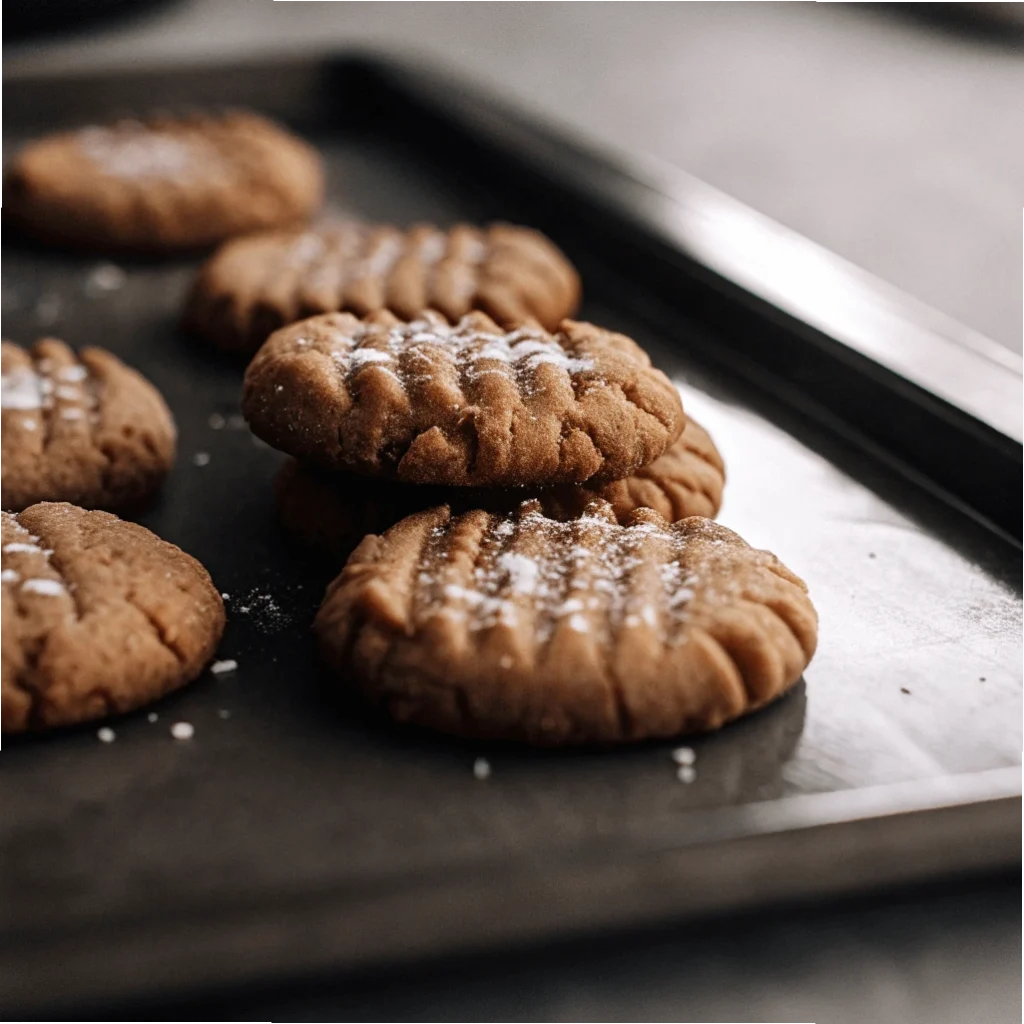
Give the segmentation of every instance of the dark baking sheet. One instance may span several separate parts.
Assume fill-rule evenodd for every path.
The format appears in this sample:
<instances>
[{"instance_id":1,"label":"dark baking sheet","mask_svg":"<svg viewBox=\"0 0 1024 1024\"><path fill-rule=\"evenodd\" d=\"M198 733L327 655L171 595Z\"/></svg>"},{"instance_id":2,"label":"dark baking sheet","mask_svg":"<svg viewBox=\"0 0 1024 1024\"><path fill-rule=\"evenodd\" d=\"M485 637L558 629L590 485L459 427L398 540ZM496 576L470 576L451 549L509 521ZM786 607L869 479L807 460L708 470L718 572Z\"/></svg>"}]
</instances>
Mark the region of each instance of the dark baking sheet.
<instances>
[{"instance_id":1,"label":"dark baking sheet","mask_svg":"<svg viewBox=\"0 0 1024 1024\"><path fill-rule=\"evenodd\" d=\"M124 285L104 292L96 259L62 256L3 240L3 333L23 343L45 333L109 348L149 375L178 417L181 455L160 500L140 521L204 561L228 598L229 624L219 656L239 660L236 674L202 680L153 709L115 721L116 742L100 744L92 727L4 745L0 989L3 1010L198 991L665 919L1005 865L1020 857L1021 674L1019 372L995 349L688 178L653 185L638 172L594 157L446 81L366 59L310 58L272 63L5 82L5 145L48 128L161 105L235 103L263 109L311 135L328 157L331 205L366 218L396 221L510 218L547 229L584 271L586 317L633 334L680 384L688 410L714 434L729 468L723 520L753 543L771 548L807 580L821 616L821 646L803 684L778 704L713 736L695 738L697 781L677 782L668 742L615 752L546 753L462 744L396 728L325 698L307 631L328 573L283 544L274 523L269 485L282 456L253 440L237 417L241 367L180 335L175 323L196 262L120 263ZM843 282L842 301L822 303L821 281ZM475 757L487 756L494 774L481 783L471 773ZM194 723L192 742L171 740L173 721ZM787 259L804 273L777 274Z\"/></svg>"}]
</instances>

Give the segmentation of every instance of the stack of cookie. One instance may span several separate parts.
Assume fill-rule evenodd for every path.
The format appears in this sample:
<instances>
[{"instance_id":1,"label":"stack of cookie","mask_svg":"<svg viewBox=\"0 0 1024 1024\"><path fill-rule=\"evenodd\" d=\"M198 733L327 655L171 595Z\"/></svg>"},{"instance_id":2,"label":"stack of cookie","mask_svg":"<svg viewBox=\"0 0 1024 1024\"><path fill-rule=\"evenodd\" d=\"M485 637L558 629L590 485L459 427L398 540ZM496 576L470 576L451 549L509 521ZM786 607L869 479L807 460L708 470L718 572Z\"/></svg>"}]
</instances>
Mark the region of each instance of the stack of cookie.
<instances>
[{"instance_id":1,"label":"stack of cookie","mask_svg":"<svg viewBox=\"0 0 1024 1024\"><path fill-rule=\"evenodd\" d=\"M268 232L228 242L202 267L186 309L186 326L223 350L252 353L276 329L318 314L346 312L346 319L310 321L318 343L303 334L297 339L303 380L262 400L261 366L293 360L275 339L250 370L246 401L257 419L269 413L282 421L262 431L267 441L298 457L284 466L276 488L282 521L293 537L345 557L366 534L382 531L406 515L442 502L461 507L493 507L537 492L551 514L569 515L596 496L609 500L621 518L640 506L653 507L671 521L693 514L714 515L720 504L724 476L721 458L703 428L683 420L675 391L657 374L663 393L657 413L642 410L632 426L601 396L602 408L587 414L606 425L602 441L588 458L579 453L589 420L564 437L559 411L545 412L547 390L561 368L564 387L575 387L603 372L569 355L551 333L578 308L579 277L564 255L538 232L510 225L396 228L347 222L301 231ZM381 393L380 413L396 432L386 453L356 453L352 443L313 437L327 428L334 411L323 409L322 385L334 386L339 356L356 345L351 379L362 397L351 403L367 431L366 398L384 382L394 382L402 359L422 360L417 379L432 378L431 387L407 395L402 382L398 396ZM419 455L430 442L411 433L433 427L432 437L474 437L485 453L464 456L473 466L456 469L452 453ZM620 362L633 358L649 374L649 362L633 343L607 335L604 347ZM406 338L355 345L353 332L372 327L383 339L410 324ZM543 363L543 384L525 401L520 386ZM455 377L445 385L436 354L454 354ZM414 403L418 411L398 426L394 406ZM298 438L295 425L302 416L318 422ZM618 390L622 407L629 407L632 378ZM493 434L500 419L507 437ZM517 334L502 329L523 325Z\"/></svg>"},{"instance_id":2,"label":"stack of cookie","mask_svg":"<svg viewBox=\"0 0 1024 1024\"><path fill-rule=\"evenodd\" d=\"M551 331L532 316L501 324L480 309L457 318L427 309L406 320L384 309L367 314L329 312L293 323L271 334L246 371L242 408L255 435L293 457L277 483L282 518L293 534L343 556L358 544L324 599L315 625L322 652L342 680L401 720L467 736L551 745L623 742L716 727L776 698L796 682L814 651L817 623L803 583L767 552L757 551L706 517L718 510L724 476L721 460L705 431L686 421L678 391L629 337L565 318Z\"/></svg>"}]
</instances>

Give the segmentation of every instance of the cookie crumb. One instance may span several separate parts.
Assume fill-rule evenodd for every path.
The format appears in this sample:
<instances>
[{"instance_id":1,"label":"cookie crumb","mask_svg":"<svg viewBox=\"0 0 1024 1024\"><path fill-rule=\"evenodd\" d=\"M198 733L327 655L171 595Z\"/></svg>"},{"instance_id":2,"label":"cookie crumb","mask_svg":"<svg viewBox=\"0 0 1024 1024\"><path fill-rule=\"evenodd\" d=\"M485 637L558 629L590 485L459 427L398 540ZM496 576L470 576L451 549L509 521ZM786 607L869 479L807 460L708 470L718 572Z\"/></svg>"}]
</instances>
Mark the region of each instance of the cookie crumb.
<instances>
[{"instance_id":1,"label":"cookie crumb","mask_svg":"<svg viewBox=\"0 0 1024 1024\"><path fill-rule=\"evenodd\" d=\"M204 467L210 463L210 454L206 452L198 452L192 455L192 464L198 467Z\"/></svg>"},{"instance_id":2,"label":"cookie crumb","mask_svg":"<svg viewBox=\"0 0 1024 1024\"><path fill-rule=\"evenodd\" d=\"M696 770L692 765L684 764L678 768L676 775L679 781L686 784L690 784L694 782L697 776Z\"/></svg>"},{"instance_id":3,"label":"cookie crumb","mask_svg":"<svg viewBox=\"0 0 1024 1024\"><path fill-rule=\"evenodd\" d=\"M671 752L672 759L678 766L692 766L696 760L696 752L690 747L683 746L675 749Z\"/></svg>"},{"instance_id":4,"label":"cookie crumb","mask_svg":"<svg viewBox=\"0 0 1024 1024\"><path fill-rule=\"evenodd\" d=\"M187 741L193 738L195 730L193 724L186 722L177 722L172 725L170 729L170 733L175 740Z\"/></svg>"},{"instance_id":5,"label":"cookie crumb","mask_svg":"<svg viewBox=\"0 0 1024 1024\"><path fill-rule=\"evenodd\" d=\"M900 692L904 694L909 695L911 694L911 692L908 688L904 687L900 687Z\"/></svg>"},{"instance_id":6,"label":"cookie crumb","mask_svg":"<svg viewBox=\"0 0 1024 1024\"><path fill-rule=\"evenodd\" d=\"M150 712L147 716L147 721L151 723L155 723L158 719L158 714L154 712Z\"/></svg>"},{"instance_id":7,"label":"cookie crumb","mask_svg":"<svg viewBox=\"0 0 1024 1024\"><path fill-rule=\"evenodd\" d=\"M229 719L231 716L230 710L226 709L219 709L217 712L218 718L225 720Z\"/></svg>"},{"instance_id":8,"label":"cookie crumb","mask_svg":"<svg viewBox=\"0 0 1024 1024\"><path fill-rule=\"evenodd\" d=\"M237 669L238 665L237 661L233 659L226 659L216 661L211 665L210 670L214 675L224 674L233 672Z\"/></svg>"},{"instance_id":9,"label":"cookie crumb","mask_svg":"<svg viewBox=\"0 0 1024 1024\"><path fill-rule=\"evenodd\" d=\"M223 601L229 601L230 599L230 594L227 592L221 592L221 597Z\"/></svg>"},{"instance_id":10,"label":"cookie crumb","mask_svg":"<svg viewBox=\"0 0 1024 1024\"><path fill-rule=\"evenodd\" d=\"M211 429L215 430L219 430L223 429L226 423L225 417L218 413L213 413L208 418L208 424Z\"/></svg>"},{"instance_id":11,"label":"cookie crumb","mask_svg":"<svg viewBox=\"0 0 1024 1024\"><path fill-rule=\"evenodd\" d=\"M116 735L113 729L106 727L102 727L97 730L97 738L102 742L108 744L114 742Z\"/></svg>"},{"instance_id":12,"label":"cookie crumb","mask_svg":"<svg viewBox=\"0 0 1024 1024\"><path fill-rule=\"evenodd\" d=\"M475 779L482 781L487 779L491 776L492 770L490 763L486 759L481 757L476 759L473 764L473 775Z\"/></svg>"},{"instance_id":13,"label":"cookie crumb","mask_svg":"<svg viewBox=\"0 0 1024 1024\"><path fill-rule=\"evenodd\" d=\"M126 279L126 273L119 267L110 263L102 263L93 268L87 276L83 289L86 296L90 298L99 297L122 287Z\"/></svg>"}]
</instances>

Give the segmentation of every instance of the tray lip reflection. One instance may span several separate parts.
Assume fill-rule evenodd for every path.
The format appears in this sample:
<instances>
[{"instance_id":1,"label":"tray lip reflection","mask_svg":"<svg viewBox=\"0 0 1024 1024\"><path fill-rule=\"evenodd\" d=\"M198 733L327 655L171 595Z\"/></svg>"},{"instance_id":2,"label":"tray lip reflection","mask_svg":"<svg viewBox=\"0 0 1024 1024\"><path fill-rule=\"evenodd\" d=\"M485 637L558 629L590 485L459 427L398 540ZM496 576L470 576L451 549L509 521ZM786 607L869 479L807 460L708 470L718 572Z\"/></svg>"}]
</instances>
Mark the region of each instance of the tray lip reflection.
<instances>
[{"instance_id":1,"label":"tray lip reflection","mask_svg":"<svg viewBox=\"0 0 1024 1024\"><path fill-rule=\"evenodd\" d=\"M542 872L534 855L497 857L494 853L469 861L450 877L442 867L406 878L400 893L385 894L375 878L356 896L357 911L369 916L374 899L385 897L392 912L399 912L402 895L419 901L419 906L444 904L444 894L464 894L471 880L479 894L496 887L490 906L499 911L501 898L513 909L517 894L543 905L547 871L569 883L577 875L582 888L572 890L565 922L555 919L556 907L546 907L534 923L520 906L516 920L495 920L484 937L474 932L471 917L434 925L447 931L438 946L517 940L538 934L631 924L630 884L636 885L638 899L652 899L641 884L643 864L664 860L677 885L661 907L647 906L650 919L719 912L748 906L736 892L700 893L685 885L689 865L734 853L731 878L750 884L767 867L770 875L760 896L767 900L804 898L962 872L989 870L1019 863L1021 784L1020 765L978 771L956 772L905 782L789 796L760 802L687 810L673 820L656 822L628 842L591 846L576 840L545 851ZM565 145L553 157L562 170L571 169L573 146L604 176L593 185L607 198L617 198L649 227L658 227L660 203L685 211L706 201L728 216L730 211L757 231L826 261L838 278L853 281L862 302L874 294L889 316L908 318L920 331L959 353L958 360L981 380L999 381L1000 395L1020 388L1021 358L856 268L831 253L690 176L633 154L607 147L598 155L577 133L550 126ZM330 883L303 887L268 902L266 893L252 892L249 905L183 909L180 919L212 929L214 950L205 972L255 977L261 967L273 974L307 971L296 947L303 914L315 914L341 932L352 893ZM110 994L101 984L121 984L120 992L137 993L151 970L165 988L190 987L191 980L178 961L162 965L153 949L124 950L122 956L135 958L136 975L91 977L80 960L76 977L57 993L43 986L48 948L63 947L73 960L79 935L97 922L91 918L64 935L0 929L5 936L28 939L24 948L10 941L0 960L18 982L3 1001L38 1001L42 992L55 999L96 998ZM315 76L360 62L413 82L426 81L423 66L371 53L330 48L294 54L166 62L146 69L130 66L3 74L5 83L72 83L77 80L176 75L285 68ZM129 914L103 923L110 929L94 937L97 951L128 945L117 928L144 935L163 935L165 946L181 935L176 923ZM806 837L826 878L785 878L785 868L770 856L787 837ZM464 94L460 78L447 75L433 84L427 102L463 105L465 115L489 109L486 91L474 82ZM363 964L390 955L383 938L365 950L353 950L350 938L336 936L321 957ZM606 909L586 900L586 880L603 878L602 872L616 874L619 901ZM243 934L253 907L259 910L273 940L255 950ZM434 948L430 931L398 937L407 944L406 952L425 953ZM1019 435L1005 434L1000 419L985 422L1019 450ZM912 851L907 863L883 856L887 848ZM800 281L796 281L789 315L800 316ZM829 854L842 858L844 869L827 873ZM672 244L682 244L669 225L662 223ZM503 118L504 104L495 103L493 117ZM238 964L223 955L225 949L238 953ZM601 897L600 884L593 883L590 897ZM518 126L521 131L538 132L533 123ZM521 106L514 117L535 117ZM224 948L215 945L217 935L224 936ZM701 260L690 239L691 257ZM743 269L722 265L725 274ZM966 820L974 830L958 827ZM182 951L195 959L195 949ZM928 863L917 864L915 853Z\"/></svg>"}]
</instances>

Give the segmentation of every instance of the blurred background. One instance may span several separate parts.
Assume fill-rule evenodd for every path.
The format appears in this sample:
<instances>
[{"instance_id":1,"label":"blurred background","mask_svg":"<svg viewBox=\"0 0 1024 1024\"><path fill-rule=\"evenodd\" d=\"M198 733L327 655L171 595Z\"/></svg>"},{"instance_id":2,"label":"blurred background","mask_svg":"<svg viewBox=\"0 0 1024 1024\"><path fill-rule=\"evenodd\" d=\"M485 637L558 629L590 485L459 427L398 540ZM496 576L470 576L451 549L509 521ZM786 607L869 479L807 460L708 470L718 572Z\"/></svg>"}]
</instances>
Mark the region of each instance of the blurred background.
<instances>
[{"instance_id":1,"label":"blurred background","mask_svg":"<svg viewBox=\"0 0 1024 1024\"><path fill-rule=\"evenodd\" d=\"M322 47L366 46L420 52L604 143L647 153L695 175L1016 351L1021 351L1021 209L1024 204L1024 15L1019 4L595 3L287 3L268 0L97 0L93 3L27 0L6 4L5 71L11 73L103 66L142 66ZM1020 878L998 879L724 922L547 951L542 962L528 954L439 967L397 978L366 978L314 993L303 988L216 1006L168 1008L177 1019L313 1019L750 1020L1019 1021L1021 1016Z\"/></svg>"},{"instance_id":2,"label":"blurred background","mask_svg":"<svg viewBox=\"0 0 1024 1024\"><path fill-rule=\"evenodd\" d=\"M6 5L5 60L7 71L205 59L315 46L368 45L418 51L496 87L502 94L610 143L648 152L709 182L1010 348L1021 350L1021 209L1024 204L1024 135L1019 126L1024 85L1024 4L604 3L320 3L249 0L28 0Z\"/></svg>"}]
</instances>

